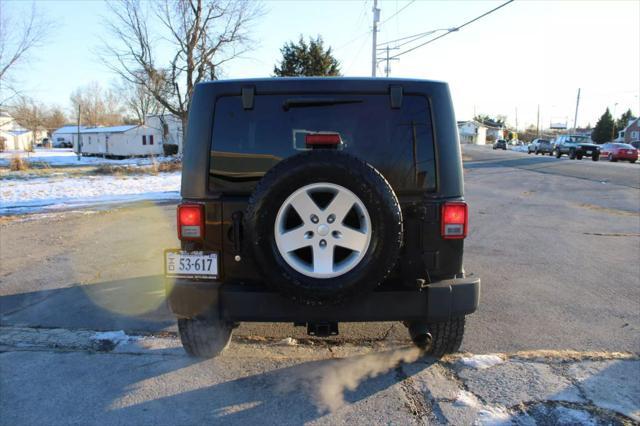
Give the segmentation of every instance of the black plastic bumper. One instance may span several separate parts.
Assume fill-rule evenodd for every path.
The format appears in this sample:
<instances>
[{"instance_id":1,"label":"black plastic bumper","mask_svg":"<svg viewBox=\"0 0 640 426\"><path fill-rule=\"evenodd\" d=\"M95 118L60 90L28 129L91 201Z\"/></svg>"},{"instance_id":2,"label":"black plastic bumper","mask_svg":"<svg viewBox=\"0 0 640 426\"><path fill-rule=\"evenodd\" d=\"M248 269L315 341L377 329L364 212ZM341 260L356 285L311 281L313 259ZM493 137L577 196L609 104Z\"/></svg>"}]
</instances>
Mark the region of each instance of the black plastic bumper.
<instances>
[{"instance_id":1,"label":"black plastic bumper","mask_svg":"<svg viewBox=\"0 0 640 426\"><path fill-rule=\"evenodd\" d=\"M217 311L222 318L235 322L301 322L324 321L353 322L384 321L408 321L417 320L440 321L473 313L477 309L480 295L480 278L467 278L442 281L428 285L421 291L374 291L366 297L347 304L332 306L305 306L285 298L276 293L263 290L248 289L243 286L201 281L183 280L167 280L167 297L170 310L179 318L190 318L206 312Z\"/></svg>"}]
</instances>

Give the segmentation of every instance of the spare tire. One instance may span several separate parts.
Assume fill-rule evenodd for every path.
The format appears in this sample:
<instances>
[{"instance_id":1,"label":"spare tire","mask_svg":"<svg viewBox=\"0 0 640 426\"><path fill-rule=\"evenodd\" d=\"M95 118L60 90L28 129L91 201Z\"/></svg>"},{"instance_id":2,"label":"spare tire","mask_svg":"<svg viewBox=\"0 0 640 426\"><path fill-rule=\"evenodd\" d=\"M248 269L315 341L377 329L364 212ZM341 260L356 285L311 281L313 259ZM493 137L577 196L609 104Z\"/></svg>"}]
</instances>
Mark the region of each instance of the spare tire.
<instances>
[{"instance_id":1,"label":"spare tire","mask_svg":"<svg viewBox=\"0 0 640 426\"><path fill-rule=\"evenodd\" d=\"M255 260L268 286L285 296L305 304L313 305L341 303L369 293L384 280L396 264L403 238L401 210L395 193L384 177L371 165L341 151L329 150L312 150L285 159L268 171L257 186L249 201L245 217L245 225Z\"/></svg>"}]
</instances>

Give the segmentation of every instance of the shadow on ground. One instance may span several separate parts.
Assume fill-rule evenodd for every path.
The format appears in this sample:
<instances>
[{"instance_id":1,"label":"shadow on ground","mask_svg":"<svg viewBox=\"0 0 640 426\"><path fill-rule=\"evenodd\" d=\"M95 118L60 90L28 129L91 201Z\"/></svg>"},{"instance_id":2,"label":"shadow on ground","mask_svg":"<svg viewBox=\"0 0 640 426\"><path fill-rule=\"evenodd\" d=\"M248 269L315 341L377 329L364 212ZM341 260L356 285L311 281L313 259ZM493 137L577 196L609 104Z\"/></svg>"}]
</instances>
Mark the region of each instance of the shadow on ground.
<instances>
[{"instance_id":1,"label":"shadow on ground","mask_svg":"<svg viewBox=\"0 0 640 426\"><path fill-rule=\"evenodd\" d=\"M115 330L154 332L160 331L174 324L175 320L165 304L164 276L145 276L129 279L104 282L90 285L77 285L63 288L4 296L0 297L0 324L4 326L21 326L76 329Z\"/></svg>"}]
</instances>

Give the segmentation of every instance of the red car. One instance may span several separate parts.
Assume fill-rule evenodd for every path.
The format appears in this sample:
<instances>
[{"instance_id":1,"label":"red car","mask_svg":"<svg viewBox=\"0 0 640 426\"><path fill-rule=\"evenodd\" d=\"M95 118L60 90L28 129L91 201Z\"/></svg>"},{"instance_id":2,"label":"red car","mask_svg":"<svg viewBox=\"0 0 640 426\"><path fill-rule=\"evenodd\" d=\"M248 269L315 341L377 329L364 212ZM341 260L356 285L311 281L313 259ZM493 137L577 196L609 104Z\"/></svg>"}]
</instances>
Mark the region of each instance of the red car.
<instances>
[{"instance_id":1,"label":"red car","mask_svg":"<svg viewBox=\"0 0 640 426\"><path fill-rule=\"evenodd\" d=\"M610 161L615 162L621 160L629 161L634 164L638 158L638 150L629 144L621 143L606 143L601 146L600 151L600 155L602 158L606 158Z\"/></svg>"}]
</instances>

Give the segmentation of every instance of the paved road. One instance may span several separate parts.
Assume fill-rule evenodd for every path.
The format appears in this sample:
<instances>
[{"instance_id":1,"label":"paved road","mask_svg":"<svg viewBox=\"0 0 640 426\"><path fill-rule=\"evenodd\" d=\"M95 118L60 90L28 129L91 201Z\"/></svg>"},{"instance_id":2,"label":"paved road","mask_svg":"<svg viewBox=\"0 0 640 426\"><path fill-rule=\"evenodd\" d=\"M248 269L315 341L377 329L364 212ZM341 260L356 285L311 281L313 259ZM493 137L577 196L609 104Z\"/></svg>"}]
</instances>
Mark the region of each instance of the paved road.
<instances>
[{"instance_id":1,"label":"paved road","mask_svg":"<svg viewBox=\"0 0 640 426\"><path fill-rule=\"evenodd\" d=\"M465 268L483 279L481 309L469 318L463 349L475 353L515 351L529 349L619 350L640 352L640 190L640 167L636 165L538 157L510 151L495 151L482 147L464 147L466 191L471 207L471 232L466 244ZM0 233L0 262L1 266L0 305L2 324L106 330L149 331L176 330L163 302L162 281L159 276L162 248L175 246L173 206L150 203L120 208L114 211L72 212L50 218L3 223ZM398 323L342 324L339 341L407 340L406 330ZM304 329L280 324L242 324L237 335L275 337L304 337Z\"/></svg>"}]
</instances>

